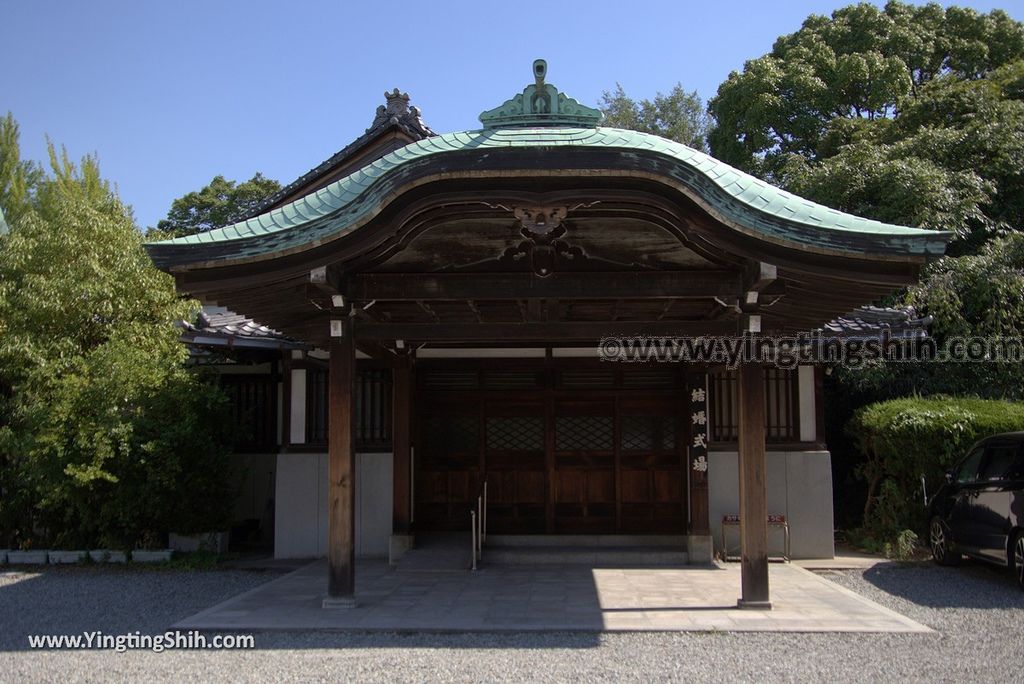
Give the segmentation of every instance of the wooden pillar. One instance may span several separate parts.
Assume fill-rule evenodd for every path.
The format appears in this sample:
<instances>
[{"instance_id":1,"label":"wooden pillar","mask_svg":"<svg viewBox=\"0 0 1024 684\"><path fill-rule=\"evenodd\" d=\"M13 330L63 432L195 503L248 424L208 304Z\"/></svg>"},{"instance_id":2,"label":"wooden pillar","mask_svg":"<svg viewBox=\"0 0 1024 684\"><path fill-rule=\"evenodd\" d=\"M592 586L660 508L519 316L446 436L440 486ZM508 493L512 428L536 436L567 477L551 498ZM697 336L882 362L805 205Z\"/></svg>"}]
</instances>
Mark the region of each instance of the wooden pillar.
<instances>
[{"instance_id":1,"label":"wooden pillar","mask_svg":"<svg viewBox=\"0 0 1024 684\"><path fill-rule=\"evenodd\" d=\"M412 382L411 357L407 354L399 356L393 370L392 398L393 486L393 534L408 535L411 530L411 425Z\"/></svg>"},{"instance_id":2,"label":"wooden pillar","mask_svg":"<svg viewBox=\"0 0 1024 684\"><path fill-rule=\"evenodd\" d=\"M742 590L739 607L770 609L767 545L767 508L765 430L765 383L762 363L744 363L739 368L739 485L741 549L741 580Z\"/></svg>"},{"instance_id":3,"label":"wooden pillar","mask_svg":"<svg viewBox=\"0 0 1024 684\"><path fill-rule=\"evenodd\" d=\"M329 366L328 485L328 595L323 604L325 608L338 608L354 606L355 463L353 447L353 390L355 370L354 353L355 349L351 319L340 321L339 330L332 329ZM342 336L332 336L336 332L341 332Z\"/></svg>"}]
</instances>

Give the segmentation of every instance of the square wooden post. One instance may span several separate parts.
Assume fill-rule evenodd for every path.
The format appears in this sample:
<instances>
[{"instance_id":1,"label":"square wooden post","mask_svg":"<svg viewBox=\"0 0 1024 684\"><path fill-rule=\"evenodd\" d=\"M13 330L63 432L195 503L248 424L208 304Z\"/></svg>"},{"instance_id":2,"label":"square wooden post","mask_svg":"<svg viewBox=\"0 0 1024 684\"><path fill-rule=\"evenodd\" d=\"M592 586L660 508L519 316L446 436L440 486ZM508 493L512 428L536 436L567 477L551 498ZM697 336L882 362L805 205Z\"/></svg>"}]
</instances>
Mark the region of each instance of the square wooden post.
<instances>
[{"instance_id":1,"label":"square wooden post","mask_svg":"<svg viewBox=\"0 0 1024 684\"><path fill-rule=\"evenodd\" d=\"M743 363L739 370L739 505L741 544L741 578L742 592L738 605L743 608L771 609L769 586L767 544L767 502L765 436L765 385L763 365L759 363Z\"/></svg>"},{"instance_id":2,"label":"square wooden post","mask_svg":"<svg viewBox=\"0 0 1024 684\"><path fill-rule=\"evenodd\" d=\"M411 530L411 419L412 383L411 357L407 354L399 356L393 369L392 439L393 445L393 533L397 535L408 535Z\"/></svg>"},{"instance_id":3,"label":"square wooden post","mask_svg":"<svg viewBox=\"0 0 1024 684\"><path fill-rule=\"evenodd\" d=\"M333 336L335 331L332 326L328 380L329 387L328 455L328 594L323 603L323 608L349 608L355 605L354 591L355 481L355 462L353 450L353 389L355 370L353 329L350 319L339 322L341 336Z\"/></svg>"}]
</instances>

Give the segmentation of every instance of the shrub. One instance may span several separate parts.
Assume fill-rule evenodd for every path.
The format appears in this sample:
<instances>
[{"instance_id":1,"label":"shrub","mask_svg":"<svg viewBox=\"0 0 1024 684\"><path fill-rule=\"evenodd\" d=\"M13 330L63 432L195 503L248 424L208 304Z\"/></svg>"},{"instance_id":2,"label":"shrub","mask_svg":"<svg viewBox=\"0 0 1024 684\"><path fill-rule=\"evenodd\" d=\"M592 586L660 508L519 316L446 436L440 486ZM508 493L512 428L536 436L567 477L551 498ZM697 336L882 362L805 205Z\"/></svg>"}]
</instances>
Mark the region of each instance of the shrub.
<instances>
[{"instance_id":1,"label":"shrub","mask_svg":"<svg viewBox=\"0 0 1024 684\"><path fill-rule=\"evenodd\" d=\"M230 513L228 410L223 392L187 369L188 351L180 342L176 322L193 316L197 303L180 298L170 277L156 270L145 253L130 211L100 176L95 160L87 158L79 168L51 147L51 173L38 177L31 193L23 193L23 206L4 205L11 232L0 236L0 547L128 548L164 545L169 530L189 533L224 528ZM10 126L9 120L0 120L0 133Z\"/></svg>"},{"instance_id":2,"label":"shrub","mask_svg":"<svg viewBox=\"0 0 1024 684\"><path fill-rule=\"evenodd\" d=\"M923 530L926 524L920 478L924 476L929 494L944 483L945 474L975 441L995 433L1024 430L1024 403L968 398L932 397L899 399L871 404L857 411L847 427L847 434L853 438L865 460L859 468L859 475L868 482L868 496L864 511L863 534L881 543L887 542L898 546L898 538L904 530Z\"/></svg>"}]
</instances>

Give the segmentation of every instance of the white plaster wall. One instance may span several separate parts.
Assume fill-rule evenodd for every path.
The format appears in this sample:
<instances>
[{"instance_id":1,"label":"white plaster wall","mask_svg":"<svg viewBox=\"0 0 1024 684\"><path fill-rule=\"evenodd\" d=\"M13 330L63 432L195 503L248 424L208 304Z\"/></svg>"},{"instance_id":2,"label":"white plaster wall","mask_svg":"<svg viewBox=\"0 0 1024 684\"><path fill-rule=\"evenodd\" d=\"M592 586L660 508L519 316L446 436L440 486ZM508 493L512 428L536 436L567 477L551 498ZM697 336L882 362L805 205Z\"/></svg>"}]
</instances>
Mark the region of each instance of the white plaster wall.
<instances>
[{"instance_id":1,"label":"white plaster wall","mask_svg":"<svg viewBox=\"0 0 1024 684\"><path fill-rule=\"evenodd\" d=\"M327 552L327 469L328 459L326 454L308 454L286 453L277 456L277 494L275 506L275 558L300 558L323 557ZM392 524L392 454L356 454L355 529L356 557L387 557Z\"/></svg>"},{"instance_id":2,"label":"white plaster wall","mask_svg":"<svg viewBox=\"0 0 1024 684\"><path fill-rule=\"evenodd\" d=\"M814 366L798 366L798 389L800 442L813 442L817 438L816 431L815 378L815 371Z\"/></svg>"},{"instance_id":3,"label":"white plaster wall","mask_svg":"<svg viewBox=\"0 0 1024 684\"><path fill-rule=\"evenodd\" d=\"M290 380L291 404L289 408L290 414L290 444L305 444L306 430L306 378L306 369L292 369L290 373Z\"/></svg>"},{"instance_id":4,"label":"white plaster wall","mask_svg":"<svg viewBox=\"0 0 1024 684\"><path fill-rule=\"evenodd\" d=\"M786 515L791 531L791 552L793 558L833 558L834 551L831 460L829 451L808 451L804 452L767 452L767 488L769 513ZM739 514L738 487L738 454L734 452L715 452L709 452L709 516L716 550L721 550L721 519L724 514ZM772 556L782 551L784 541L781 528L769 527L769 548ZM738 527L728 531L730 548L734 553L738 546Z\"/></svg>"}]
</instances>

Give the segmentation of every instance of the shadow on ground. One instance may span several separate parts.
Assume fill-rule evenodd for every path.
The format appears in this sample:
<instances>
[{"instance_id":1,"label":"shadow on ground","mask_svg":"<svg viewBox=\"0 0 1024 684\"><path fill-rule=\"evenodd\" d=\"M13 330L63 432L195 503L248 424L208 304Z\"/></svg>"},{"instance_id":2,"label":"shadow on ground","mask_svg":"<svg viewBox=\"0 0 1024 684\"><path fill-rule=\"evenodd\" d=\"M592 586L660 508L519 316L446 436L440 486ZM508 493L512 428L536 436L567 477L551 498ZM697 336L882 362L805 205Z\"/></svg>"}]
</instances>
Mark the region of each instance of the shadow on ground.
<instances>
[{"instance_id":1,"label":"shadow on ground","mask_svg":"<svg viewBox=\"0 0 1024 684\"><path fill-rule=\"evenodd\" d=\"M940 567L929 561L907 564L881 563L863 572L864 579L882 591L922 606L931 608L1024 609L1024 591L1020 590L1013 576L1007 569L976 561L967 559L958 567Z\"/></svg>"},{"instance_id":2,"label":"shadow on ground","mask_svg":"<svg viewBox=\"0 0 1024 684\"><path fill-rule=\"evenodd\" d=\"M152 568L78 567L10 567L0 569L0 652L30 651L28 635L78 635L93 631L109 635L134 634L152 635L163 634L175 623L210 606L281 577L278 571L201 570L191 571ZM275 633L253 630L257 649L347 648L489 648L527 649L594 648L600 644L599 635L591 633L552 633L538 636L507 634L379 633L341 632ZM202 630L204 634L213 635L219 632Z\"/></svg>"}]
</instances>

